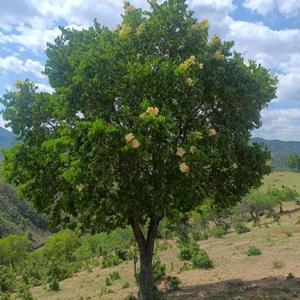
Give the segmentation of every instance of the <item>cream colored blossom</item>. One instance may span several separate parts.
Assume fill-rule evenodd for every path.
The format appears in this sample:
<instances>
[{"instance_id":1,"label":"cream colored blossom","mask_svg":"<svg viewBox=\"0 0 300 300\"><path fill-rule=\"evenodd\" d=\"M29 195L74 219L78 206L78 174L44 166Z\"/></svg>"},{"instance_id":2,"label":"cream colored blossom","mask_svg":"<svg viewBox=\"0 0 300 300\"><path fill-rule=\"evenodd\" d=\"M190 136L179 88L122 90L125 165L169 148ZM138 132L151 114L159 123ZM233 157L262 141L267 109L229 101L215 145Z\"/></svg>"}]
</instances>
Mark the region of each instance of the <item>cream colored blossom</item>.
<instances>
[{"instance_id":1,"label":"cream colored blossom","mask_svg":"<svg viewBox=\"0 0 300 300\"><path fill-rule=\"evenodd\" d=\"M146 111L146 113L150 114L154 116L158 116L159 114L159 109L156 107L148 107Z\"/></svg>"},{"instance_id":2,"label":"cream colored blossom","mask_svg":"<svg viewBox=\"0 0 300 300\"><path fill-rule=\"evenodd\" d=\"M125 24L123 25L122 26L119 31L119 36L122 37L126 37L132 32L132 28L129 26Z\"/></svg>"},{"instance_id":3,"label":"cream colored blossom","mask_svg":"<svg viewBox=\"0 0 300 300\"><path fill-rule=\"evenodd\" d=\"M235 169L239 168L238 167L236 163L233 163L232 167Z\"/></svg>"},{"instance_id":4,"label":"cream colored blossom","mask_svg":"<svg viewBox=\"0 0 300 300\"><path fill-rule=\"evenodd\" d=\"M203 63L199 63L198 65L199 69L203 70L202 69L204 68L204 64Z\"/></svg>"},{"instance_id":5,"label":"cream colored blossom","mask_svg":"<svg viewBox=\"0 0 300 300\"><path fill-rule=\"evenodd\" d=\"M181 147L177 148L177 150L176 155L182 158L186 152L185 151L182 147Z\"/></svg>"},{"instance_id":6,"label":"cream colored blossom","mask_svg":"<svg viewBox=\"0 0 300 300\"><path fill-rule=\"evenodd\" d=\"M127 15L132 12L136 10L134 6L133 6L129 3L128 2L126 6L125 4L125 7L124 14Z\"/></svg>"},{"instance_id":7,"label":"cream colored blossom","mask_svg":"<svg viewBox=\"0 0 300 300\"><path fill-rule=\"evenodd\" d=\"M220 45L221 41L219 37L215 35L211 40L208 45L210 47Z\"/></svg>"},{"instance_id":8,"label":"cream colored blossom","mask_svg":"<svg viewBox=\"0 0 300 300\"><path fill-rule=\"evenodd\" d=\"M135 149L140 147L140 144L138 140L137 139L133 139L130 143L133 149L134 147Z\"/></svg>"},{"instance_id":9,"label":"cream colored blossom","mask_svg":"<svg viewBox=\"0 0 300 300\"><path fill-rule=\"evenodd\" d=\"M133 133L128 133L130 134L125 135L125 138L126 142L130 143L130 142L136 138L134 137Z\"/></svg>"},{"instance_id":10,"label":"cream colored blossom","mask_svg":"<svg viewBox=\"0 0 300 300\"><path fill-rule=\"evenodd\" d=\"M224 60L224 56L221 52L220 50L217 50L214 55L214 58L217 60Z\"/></svg>"},{"instance_id":11,"label":"cream colored blossom","mask_svg":"<svg viewBox=\"0 0 300 300\"><path fill-rule=\"evenodd\" d=\"M185 163L181 163L179 166L180 171L183 173L188 173L190 171L190 167Z\"/></svg>"},{"instance_id":12,"label":"cream colored blossom","mask_svg":"<svg viewBox=\"0 0 300 300\"><path fill-rule=\"evenodd\" d=\"M84 189L84 185L82 184L78 184L77 186L76 184L76 189L80 192Z\"/></svg>"},{"instance_id":13,"label":"cream colored blossom","mask_svg":"<svg viewBox=\"0 0 300 300\"><path fill-rule=\"evenodd\" d=\"M209 136L215 136L217 133L215 129L214 128L210 128L209 131Z\"/></svg>"},{"instance_id":14,"label":"cream colored blossom","mask_svg":"<svg viewBox=\"0 0 300 300\"><path fill-rule=\"evenodd\" d=\"M209 23L208 19L205 19L203 20L199 23L202 29L208 29L209 25Z\"/></svg>"},{"instance_id":15,"label":"cream colored blossom","mask_svg":"<svg viewBox=\"0 0 300 300\"><path fill-rule=\"evenodd\" d=\"M192 86L194 85L194 80L192 78L188 77L186 80L186 84L191 87Z\"/></svg>"},{"instance_id":16,"label":"cream colored blossom","mask_svg":"<svg viewBox=\"0 0 300 300\"><path fill-rule=\"evenodd\" d=\"M209 21L206 19L202 21L194 24L192 26L192 30L204 29L204 30L208 29L209 25Z\"/></svg>"},{"instance_id":17,"label":"cream colored blossom","mask_svg":"<svg viewBox=\"0 0 300 300\"><path fill-rule=\"evenodd\" d=\"M197 150L197 147L193 145L190 147L190 153L194 154Z\"/></svg>"},{"instance_id":18,"label":"cream colored blossom","mask_svg":"<svg viewBox=\"0 0 300 300\"><path fill-rule=\"evenodd\" d=\"M144 34L145 30L145 24L143 23L141 23L137 29L136 31L136 35L139 37L140 37Z\"/></svg>"}]
</instances>

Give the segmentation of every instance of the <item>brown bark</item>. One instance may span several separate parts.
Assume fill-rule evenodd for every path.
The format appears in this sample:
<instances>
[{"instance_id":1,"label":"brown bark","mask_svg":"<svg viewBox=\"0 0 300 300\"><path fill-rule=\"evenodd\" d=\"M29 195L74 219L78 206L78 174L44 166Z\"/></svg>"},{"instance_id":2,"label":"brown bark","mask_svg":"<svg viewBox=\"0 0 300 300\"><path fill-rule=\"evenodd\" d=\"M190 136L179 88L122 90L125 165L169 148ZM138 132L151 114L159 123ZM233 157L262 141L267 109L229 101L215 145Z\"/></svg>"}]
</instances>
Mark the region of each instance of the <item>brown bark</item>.
<instances>
[{"instance_id":1,"label":"brown bark","mask_svg":"<svg viewBox=\"0 0 300 300\"><path fill-rule=\"evenodd\" d=\"M140 290L140 296L141 300L153 300L157 298L157 289L154 281L152 267L153 254L154 250L154 245L160 219L156 217L151 217L148 229L147 238L145 238L139 223L135 218L130 219L130 224L132 228L138 245L140 256L140 272L138 278L138 282Z\"/></svg>"}]
</instances>

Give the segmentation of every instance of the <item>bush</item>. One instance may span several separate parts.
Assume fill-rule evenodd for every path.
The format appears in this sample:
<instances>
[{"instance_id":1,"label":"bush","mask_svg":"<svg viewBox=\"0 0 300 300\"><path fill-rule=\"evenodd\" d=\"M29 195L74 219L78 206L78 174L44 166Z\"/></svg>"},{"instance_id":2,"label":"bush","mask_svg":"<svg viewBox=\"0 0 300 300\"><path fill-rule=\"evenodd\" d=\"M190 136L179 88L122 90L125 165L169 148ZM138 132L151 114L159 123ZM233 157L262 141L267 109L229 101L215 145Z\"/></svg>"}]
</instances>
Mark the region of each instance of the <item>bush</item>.
<instances>
[{"instance_id":1,"label":"bush","mask_svg":"<svg viewBox=\"0 0 300 300\"><path fill-rule=\"evenodd\" d=\"M23 285L18 286L17 290L17 294L18 298L22 299L23 300L34 300L34 298L32 294L28 285L25 284L21 284Z\"/></svg>"},{"instance_id":2,"label":"bush","mask_svg":"<svg viewBox=\"0 0 300 300\"><path fill-rule=\"evenodd\" d=\"M227 229L221 226L216 226L213 228L209 230L211 231L209 231L211 236L218 238L222 238L223 236L227 234Z\"/></svg>"},{"instance_id":3,"label":"bush","mask_svg":"<svg viewBox=\"0 0 300 300\"><path fill-rule=\"evenodd\" d=\"M129 259L129 255L127 250L123 249L117 249L115 252L118 258L122 260L123 261L125 261Z\"/></svg>"},{"instance_id":4,"label":"bush","mask_svg":"<svg viewBox=\"0 0 300 300\"><path fill-rule=\"evenodd\" d=\"M236 223L235 227L235 231L239 234L241 234L249 232L250 230L247 226L240 222Z\"/></svg>"},{"instance_id":5,"label":"bush","mask_svg":"<svg viewBox=\"0 0 300 300\"><path fill-rule=\"evenodd\" d=\"M211 259L209 257L206 251L199 249L199 251L196 255L192 257L192 263L194 268L199 268L208 269L213 267L213 263Z\"/></svg>"},{"instance_id":6,"label":"bush","mask_svg":"<svg viewBox=\"0 0 300 300\"><path fill-rule=\"evenodd\" d=\"M72 265L69 263L65 261L61 260L56 260L52 259L49 263L48 262L47 269L48 267L46 275L47 279L48 282L52 282L54 280L60 281L70 277L73 275Z\"/></svg>"},{"instance_id":7,"label":"bush","mask_svg":"<svg viewBox=\"0 0 300 300\"><path fill-rule=\"evenodd\" d=\"M113 272L109 275L109 276L111 280L111 281L115 281L120 279L121 277L119 273L120 272L115 271Z\"/></svg>"},{"instance_id":8,"label":"bush","mask_svg":"<svg viewBox=\"0 0 300 300\"><path fill-rule=\"evenodd\" d=\"M30 243L26 235L17 235L11 234L2 239L0 239L0 265L10 265L14 266L24 260L29 252L29 249Z\"/></svg>"},{"instance_id":9,"label":"bush","mask_svg":"<svg viewBox=\"0 0 300 300\"><path fill-rule=\"evenodd\" d=\"M60 290L60 286L58 281L55 279L51 281L49 285L49 289L53 291L58 291Z\"/></svg>"},{"instance_id":10,"label":"bush","mask_svg":"<svg viewBox=\"0 0 300 300\"><path fill-rule=\"evenodd\" d=\"M180 272L191 270L193 269L193 264L189 262L184 262L184 263L180 268Z\"/></svg>"},{"instance_id":11,"label":"bush","mask_svg":"<svg viewBox=\"0 0 300 300\"><path fill-rule=\"evenodd\" d=\"M122 289L125 289L130 287L130 286L129 282L125 282L122 286Z\"/></svg>"},{"instance_id":12,"label":"bush","mask_svg":"<svg viewBox=\"0 0 300 300\"><path fill-rule=\"evenodd\" d=\"M166 288L166 289L169 293L170 292L174 291L179 290L180 286L182 282L181 281L178 277L174 276L168 276L166 279L166 284L165 282Z\"/></svg>"},{"instance_id":13,"label":"bush","mask_svg":"<svg viewBox=\"0 0 300 300\"><path fill-rule=\"evenodd\" d=\"M102 267L105 268L111 268L109 267L120 265L118 264L122 263L122 261L119 257L111 253L103 257L102 263Z\"/></svg>"},{"instance_id":14,"label":"bush","mask_svg":"<svg viewBox=\"0 0 300 300\"><path fill-rule=\"evenodd\" d=\"M158 257L154 262L152 268L153 268L153 272L154 280L157 281L161 280L165 275L166 273L166 265L161 263L160 259Z\"/></svg>"},{"instance_id":15,"label":"bush","mask_svg":"<svg viewBox=\"0 0 300 300\"><path fill-rule=\"evenodd\" d=\"M16 277L14 272L12 268L11 267L3 266L0 265L0 293L12 292L15 287L16 281Z\"/></svg>"},{"instance_id":16,"label":"bush","mask_svg":"<svg viewBox=\"0 0 300 300\"><path fill-rule=\"evenodd\" d=\"M112 281L111 281L110 277L106 277L105 280L106 287L107 286L111 286L112 285Z\"/></svg>"},{"instance_id":17,"label":"bush","mask_svg":"<svg viewBox=\"0 0 300 300\"><path fill-rule=\"evenodd\" d=\"M195 243L189 243L191 244L184 245L180 250L179 255L178 253L178 258L181 260L191 260L192 257L199 252L199 246Z\"/></svg>"},{"instance_id":18,"label":"bush","mask_svg":"<svg viewBox=\"0 0 300 300\"><path fill-rule=\"evenodd\" d=\"M73 260L73 254L75 250L79 247L80 243L80 241L77 236L74 232L68 229L69 230L64 230L52 235L45 243L45 245L42 249L43 255L49 259L55 259L60 258L65 260L65 259L70 261Z\"/></svg>"},{"instance_id":19,"label":"bush","mask_svg":"<svg viewBox=\"0 0 300 300\"><path fill-rule=\"evenodd\" d=\"M250 246L249 247L247 253L248 256L257 256L262 254L262 253L261 249L253 245L252 245Z\"/></svg>"},{"instance_id":20,"label":"bush","mask_svg":"<svg viewBox=\"0 0 300 300\"><path fill-rule=\"evenodd\" d=\"M274 269L280 269L284 267L284 263L280 261L274 261L273 264Z\"/></svg>"}]
</instances>

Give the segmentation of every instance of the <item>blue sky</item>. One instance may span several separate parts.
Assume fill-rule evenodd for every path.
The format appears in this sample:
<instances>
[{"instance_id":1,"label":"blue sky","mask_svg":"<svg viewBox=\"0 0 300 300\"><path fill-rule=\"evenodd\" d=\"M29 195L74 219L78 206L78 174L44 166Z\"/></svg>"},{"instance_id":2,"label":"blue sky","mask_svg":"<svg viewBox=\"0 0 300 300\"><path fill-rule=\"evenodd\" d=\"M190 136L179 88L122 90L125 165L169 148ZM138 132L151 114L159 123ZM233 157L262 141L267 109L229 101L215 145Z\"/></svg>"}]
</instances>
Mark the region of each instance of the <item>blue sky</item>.
<instances>
[{"instance_id":1,"label":"blue sky","mask_svg":"<svg viewBox=\"0 0 300 300\"><path fill-rule=\"evenodd\" d=\"M224 39L236 41L235 48L247 58L253 59L261 63L279 77L278 97L272 101L268 108L262 111L263 126L252 134L269 139L296 140L300 141L300 0L188 0L189 5L199 19L209 19L211 35L216 34ZM102 24L113 27L121 20L123 0L1 0L0 19L0 96L7 90L11 90L15 80L28 78L36 82L41 90L51 91L47 79L42 73L46 59L44 52L47 42L51 42L59 33L58 25L81 28L91 25L94 18L99 19ZM147 8L147 0L131 0L132 5ZM0 118L0 125L4 124Z\"/></svg>"}]
</instances>

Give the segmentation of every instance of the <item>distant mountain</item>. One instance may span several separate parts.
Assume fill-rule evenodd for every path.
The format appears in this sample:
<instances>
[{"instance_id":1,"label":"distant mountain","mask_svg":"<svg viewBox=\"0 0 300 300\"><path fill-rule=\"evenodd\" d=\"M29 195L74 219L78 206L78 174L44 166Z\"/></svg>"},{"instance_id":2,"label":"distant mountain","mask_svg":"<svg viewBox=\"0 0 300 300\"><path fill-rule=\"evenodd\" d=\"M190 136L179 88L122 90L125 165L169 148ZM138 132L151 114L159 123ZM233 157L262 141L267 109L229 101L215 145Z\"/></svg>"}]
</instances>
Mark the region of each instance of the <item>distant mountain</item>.
<instances>
[{"instance_id":1,"label":"distant mountain","mask_svg":"<svg viewBox=\"0 0 300 300\"><path fill-rule=\"evenodd\" d=\"M284 161L287 156L292 153L295 153L300 154L300 142L294 141L286 141L288 142L277 140L268 140L261 138L253 138L252 141L253 142L266 145L269 150L271 151L273 160L272 165L275 170L289 170L286 166Z\"/></svg>"},{"instance_id":2,"label":"distant mountain","mask_svg":"<svg viewBox=\"0 0 300 300\"><path fill-rule=\"evenodd\" d=\"M24 201L18 200L16 196L16 192L14 188L7 185L0 178L0 238L10 233L28 233L32 240L36 241L40 239L43 235L47 233L46 229L47 225L45 219L35 212L28 202ZM9 131L1 127L0 128L0 149L8 149L16 144L17 140L15 135ZM0 161L2 157L0 154Z\"/></svg>"}]
</instances>

